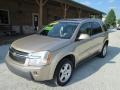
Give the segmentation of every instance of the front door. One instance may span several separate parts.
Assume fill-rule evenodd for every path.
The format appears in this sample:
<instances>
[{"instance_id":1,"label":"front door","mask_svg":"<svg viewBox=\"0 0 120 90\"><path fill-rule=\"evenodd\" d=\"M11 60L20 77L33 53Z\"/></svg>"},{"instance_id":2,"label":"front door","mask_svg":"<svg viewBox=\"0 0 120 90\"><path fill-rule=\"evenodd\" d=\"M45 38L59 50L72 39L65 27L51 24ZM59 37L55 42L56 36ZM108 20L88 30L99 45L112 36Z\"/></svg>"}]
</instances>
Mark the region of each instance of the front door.
<instances>
[{"instance_id":1,"label":"front door","mask_svg":"<svg viewBox=\"0 0 120 90\"><path fill-rule=\"evenodd\" d=\"M81 40L76 42L75 54L76 52L78 59L77 63L78 62L84 59L85 58L86 58L90 55L89 50L91 49L92 43L90 39L88 40ZM80 28L79 35L78 35L79 37L81 33L84 34L89 34L89 36L91 31L91 27L90 23L84 23Z\"/></svg>"}]
</instances>

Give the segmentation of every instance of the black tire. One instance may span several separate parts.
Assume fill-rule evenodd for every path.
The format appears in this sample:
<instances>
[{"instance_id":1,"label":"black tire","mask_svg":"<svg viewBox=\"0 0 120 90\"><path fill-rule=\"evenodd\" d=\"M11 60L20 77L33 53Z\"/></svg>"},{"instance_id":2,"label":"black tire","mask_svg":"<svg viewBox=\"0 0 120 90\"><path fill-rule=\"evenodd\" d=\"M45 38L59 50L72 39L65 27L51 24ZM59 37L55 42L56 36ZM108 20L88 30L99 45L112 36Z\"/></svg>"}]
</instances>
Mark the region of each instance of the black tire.
<instances>
[{"instance_id":1,"label":"black tire","mask_svg":"<svg viewBox=\"0 0 120 90\"><path fill-rule=\"evenodd\" d=\"M102 50L98 56L102 58L106 57L107 53L108 44L105 44L102 49ZM106 48L106 52L105 50Z\"/></svg>"},{"instance_id":2,"label":"black tire","mask_svg":"<svg viewBox=\"0 0 120 90\"><path fill-rule=\"evenodd\" d=\"M54 81L55 85L59 86L63 86L67 84L70 80L72 76L73 72L74 65L73 64L71 60L70 62L70 60L66 58L64 59L58 64L56 69L55 72L54 77ZM65 67L63 66L67 64L69 64L70 65L72 70L71 69L71 74L67 81L63 82L61 82L60 77L61 74L60 71L62 68L63 67Z\"/></svg>"}]
</instances>

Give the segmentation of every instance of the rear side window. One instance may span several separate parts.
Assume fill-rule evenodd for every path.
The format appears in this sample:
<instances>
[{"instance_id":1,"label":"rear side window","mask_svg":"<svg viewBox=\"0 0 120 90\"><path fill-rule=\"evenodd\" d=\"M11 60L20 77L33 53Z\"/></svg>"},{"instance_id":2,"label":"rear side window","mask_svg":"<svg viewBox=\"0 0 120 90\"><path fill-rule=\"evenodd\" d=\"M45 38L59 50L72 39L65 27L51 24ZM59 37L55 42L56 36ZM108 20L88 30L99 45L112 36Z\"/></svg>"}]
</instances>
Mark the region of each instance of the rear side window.
<instances>
[{"instance_id":1,"label":"rear side window","mask_svg":"<svg viewBox=\"0 0 120 90\"><path fill-rule=\"evenodd\" d=\"M100 24L97 22L92 22L91 25L92 23L92 28L91 35L95 35L101 33L102 33L102 29Z\"/></svg>"}]
</instances>

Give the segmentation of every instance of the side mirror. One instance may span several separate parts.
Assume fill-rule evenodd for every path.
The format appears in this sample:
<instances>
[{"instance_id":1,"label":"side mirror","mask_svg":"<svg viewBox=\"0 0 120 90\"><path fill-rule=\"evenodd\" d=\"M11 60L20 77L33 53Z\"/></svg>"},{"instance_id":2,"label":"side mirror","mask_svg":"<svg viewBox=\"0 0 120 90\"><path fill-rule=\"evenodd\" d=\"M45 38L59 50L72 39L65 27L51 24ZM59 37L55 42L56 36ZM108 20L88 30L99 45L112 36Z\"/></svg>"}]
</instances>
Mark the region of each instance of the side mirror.
<instances>
[{"instance_id":1,"label":"side mirror","mask_svg":"<svg viewBox=\"0 0 120 90\"><path fill-rule=\"evenodd\" d=\"M81 34L78 39L81 40L86 40L90 39L90 35L86 34Z\"/></svg>"}]
</instances>

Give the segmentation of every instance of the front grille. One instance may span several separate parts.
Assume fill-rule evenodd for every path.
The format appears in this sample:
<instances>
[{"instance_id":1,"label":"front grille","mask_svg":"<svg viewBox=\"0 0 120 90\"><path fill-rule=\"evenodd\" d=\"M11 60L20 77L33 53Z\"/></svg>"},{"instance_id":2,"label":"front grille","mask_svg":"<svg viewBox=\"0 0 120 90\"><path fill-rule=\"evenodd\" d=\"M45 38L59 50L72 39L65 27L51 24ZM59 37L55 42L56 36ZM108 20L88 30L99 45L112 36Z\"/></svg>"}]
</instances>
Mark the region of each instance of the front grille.
<instances>
[{"instance_id":1,"label":"front grille","mask_svg":"<svg viewBox=\"0 0 120 90\"><path fill-rule=\"evenodd\" d=\"M17 50L11 47L10 46L9 52L9 56L15 61L21 64L24 64L27 56L28 54L28 53L20 51Z\"/></svg>"}]
</instances>

